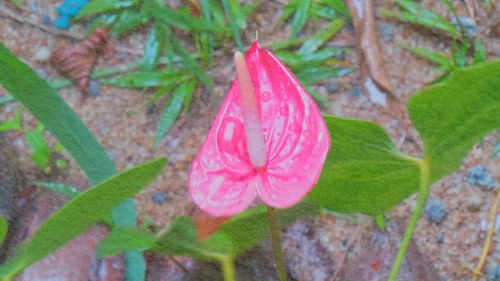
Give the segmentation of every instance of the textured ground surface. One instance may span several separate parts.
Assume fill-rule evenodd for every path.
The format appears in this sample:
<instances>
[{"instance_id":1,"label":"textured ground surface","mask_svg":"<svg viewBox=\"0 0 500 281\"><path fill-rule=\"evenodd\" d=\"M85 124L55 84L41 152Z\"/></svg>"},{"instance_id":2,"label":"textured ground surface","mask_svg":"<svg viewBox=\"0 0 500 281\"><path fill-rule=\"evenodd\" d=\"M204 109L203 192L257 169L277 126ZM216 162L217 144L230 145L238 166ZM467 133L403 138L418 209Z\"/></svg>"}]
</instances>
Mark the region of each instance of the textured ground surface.
<instances>
[{"instance_id":1,"label":"textured ground surface","mask_svg":"<svg viewBox=\"0 0 500 281\"><path fill-rule=\"evenodd\" d=\"M136 198L140 218L148 216L161 226L167 226L174 216L189 214L193 206L189 199L187 191L187 180L189 165L199 148L221 101L234 78L233 66L231 62L232 50L217 56L211 71L215 84L211 92L196 92L189 114L183 115L155 151L152 146L159 115L158 111L149 114L145 106L149 96L140 92L103 86L101 97L87 99L84 103L80 103L78 90L71 86L60 91L61 96L70 104L116 161L118 169L123 169L159 156L167 156L171 162L158 180L139 194ZM487 218L496 193L467 183L466 170L481 163L500 181L500 158L492 156L494 148L500 137L500 133L491 134L473 148L458 172L435 184L431 196L447 204L448 214L440 225L422 217L415 235L416 245L433 263L444 280L470 280L470 273L465 267L475 265L480 254L485 233L480 226L482 220ZM366 216L338 216L328 215L311 222L301 222L288 231L285 244L290 255L291 275L299 280L326 280L320 276L330 276L351 257L360 252L362 233L373 232ZM385 64L397 97L403 101L439 75L431 65L403 50L398 46L405 44L449 52L450 46L440 37L401 23L378 16L377 20L380 28ZM397 144L405 129L382 109L375 107L363 93L359 84L359 70L345 77L327 82L316 90L332 102L331 108L323 108L324 113L372 120L384 126ZM32 59L35 53L45 41L51 49L60 44L73 42L67 38L56 37L38 29L6 18L0 18L0 40L19 57L32 66L43 76L49 79L59 77L48 63L37 63ZM258 30L262 46L285 38L283 27L277 24L282 6L278 1L265 1L250 20L250 25L244 41L250 43L254 38L254 30ZM50 179L74 185L81 189L88 187L88 182L72 160L69 169ZM17 11L27 18L39 21L46 14L53 16L54 7L59 1L31 1L39 5L36 11ZM10 133L6 135L20 152L26 171L35 170L27 155L27 145L18 134ZM388 214L389 218L404 220L409 216L416 200L413 196ZM494 32L484 36L489 58L500 55L500 37ZM135 61L140 57L118 52L112 59L99 62L97 68ZM139 50L143 48L144 37L138 33L118 40L119 45ZM495 234L495 243L489 259L489 264L500 263L500 242ZM16 107L13 103L0 110L0 120L13 117ZM476 211L468 209L468 199L475 193L482 201ZM419 155L418 148L410 142L404 142L400 149L414 155ZM357 67L356 51L352 50L345 55ZM22 118L27 125L33 118L25 111ZM71 32L80 33L84 30L82 26L72 26ZM437 10L446 15L446 10L439 4L433 4ZM380 1L378 7L391 7L388 1ZM379 270L372 264L360 264L359 266ZM304 273L325 269L316 275ZM478 17L480 24L488 20ZM306 28L306 32L314 30L312 26ZM0 88L0 96L7 94ZM35 178L41 174L33 172ZM169 262L162 260L160 264Z\"/></svg>"}]
</instances>

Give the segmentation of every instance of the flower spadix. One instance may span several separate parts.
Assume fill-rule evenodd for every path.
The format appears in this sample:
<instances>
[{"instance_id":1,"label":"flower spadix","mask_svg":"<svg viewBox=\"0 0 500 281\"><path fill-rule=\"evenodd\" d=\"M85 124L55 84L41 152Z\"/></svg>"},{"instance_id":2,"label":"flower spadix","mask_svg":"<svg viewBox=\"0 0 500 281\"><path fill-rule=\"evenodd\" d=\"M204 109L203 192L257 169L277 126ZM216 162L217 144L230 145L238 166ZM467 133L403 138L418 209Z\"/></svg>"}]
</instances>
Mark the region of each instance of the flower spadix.
<instances>
[{"instance_id":1,"label":"flower spadix","mask_svg":"<svg viewBox=\"0 0 500 281\"><path fill-rule=\"evenodd\" d=\"M315 103L286 66L271 51L261 48L256 41L248 51L245 58L241 53L235 53L235 61L237 77L225 99L209 133L198 155L192 164L189 181L189 190L192 198L199 208L214 216L232 216L244 210L258 197L267 205L278 208L287 208L297 203L311 190L318 179L330 145L330 141L327 128Z\"/></svg>"}]
</instances>

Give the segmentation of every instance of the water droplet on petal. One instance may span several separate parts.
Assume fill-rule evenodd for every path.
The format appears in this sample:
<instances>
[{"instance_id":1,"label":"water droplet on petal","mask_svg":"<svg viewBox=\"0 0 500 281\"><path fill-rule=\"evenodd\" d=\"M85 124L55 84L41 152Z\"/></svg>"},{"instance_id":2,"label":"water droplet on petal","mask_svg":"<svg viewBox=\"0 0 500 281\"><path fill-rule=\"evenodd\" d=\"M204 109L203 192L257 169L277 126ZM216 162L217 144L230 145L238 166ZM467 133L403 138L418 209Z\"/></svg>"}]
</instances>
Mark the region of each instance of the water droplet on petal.
<instances>
[{"instance_id":1,"label":"water droplet on petal","mask_svg":"<svg viewBox=\"0 0 500 281\"><path fill-rule=\"evenodd\" d=\"M309 129L306 129L303 134L305 138L306 137L307 138L311 136L311 133Z\"/></svg>"},{"instance_id":2,"label":"water droplet on petal","mask_svg":"<svg viewBox=\"0 0 500 281\"><path fill-rule=\"evenodd\" d=\"M231 117L227 117L222 120L221 126L218 132L217 140L219 145L223 151L230 153L236 153L238 144L242 138L243 130L243 125L241 121L235 118Z\"/></svg>"},{"instance_id":3,"label":"water droplet on petal","mask_svg":"<svg viewBox=\"0 0 500 281\"><path fill-rule=\"evenodd\" d=\"M288 112L288 107L286 106L282 106L279 111L282 116L287 116L289 111Z\"/></svg>"},{"instance_id":4,"label":"water droplet on petal","mask_svg":"<svg viewBox=\"0 0 500 281\"><path fill-rule=\"evenodd\" d=\"M266 91L262 93L261 96L262 101L266 102L270 100L271 96L272 95L268 92Z\"/></svg>"},{"instance_id":5,"label":"water droplet on petal","mask_svg":"<svg viewBox=\"0 0 500 281\"><path fill-rule=\"evenodd\" d=\"M299 124L296 122L292 122L288 127L288 128L291 132L298 133L296 132L300 131L300 124Z\"/></svg>"}]
</instances>

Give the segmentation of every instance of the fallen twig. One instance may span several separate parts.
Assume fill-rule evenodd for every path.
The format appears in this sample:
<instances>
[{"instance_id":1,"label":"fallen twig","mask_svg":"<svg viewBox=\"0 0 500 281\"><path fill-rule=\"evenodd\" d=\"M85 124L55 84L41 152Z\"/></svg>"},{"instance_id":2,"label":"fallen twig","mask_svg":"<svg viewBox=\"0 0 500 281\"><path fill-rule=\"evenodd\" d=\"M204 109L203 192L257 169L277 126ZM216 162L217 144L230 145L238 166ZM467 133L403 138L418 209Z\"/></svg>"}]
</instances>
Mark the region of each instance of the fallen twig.
<instances>
[{"instance_id":1,"label":"fallen twig","mask_svg":"<svg viewBox=\"0 0 500 281\"><path fill-rule=\"evenodd\" d=\"M481 273L483 269L490 251L491 249L492 239L495 229L495 225L497 210L500 204L500 191L498 191L496 198L491 210L489 220L489 226L487 234L480 259L475 269L474 269L471 281L477 281L478 273Z\"/></svg>"}]
</instances>

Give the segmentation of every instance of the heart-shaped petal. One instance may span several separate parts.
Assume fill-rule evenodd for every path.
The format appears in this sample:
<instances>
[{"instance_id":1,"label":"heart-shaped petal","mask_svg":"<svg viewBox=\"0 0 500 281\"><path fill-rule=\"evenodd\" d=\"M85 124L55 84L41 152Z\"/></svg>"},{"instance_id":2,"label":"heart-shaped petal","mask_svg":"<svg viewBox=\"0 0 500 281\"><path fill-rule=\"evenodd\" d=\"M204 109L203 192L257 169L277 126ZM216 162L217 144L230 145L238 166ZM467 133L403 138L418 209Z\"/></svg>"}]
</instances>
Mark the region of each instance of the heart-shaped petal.
<instances>
[{"instance_id":1,"label":"heart-shaped petal","mask_svg":"<svg viewBox=\"0 0 500 281\"><path fill-rule=\"evenodd\" d=\"M286 66L268 50L260 48L256 41L247 53L245 59L258 103L262 133L264 137L267 163L263 167L255 168L250 160L248 151L241 105L239 83L235 80L217 116L202 148L192 165L189 185L191 197L200 208L214 216L229 216L241 212L251 204L257 195L269 206L281 208L290 207L302 199L313 187L319 176L330 145L330 141L327 128L315 103Z\"/></svg>"}]
</instances>

